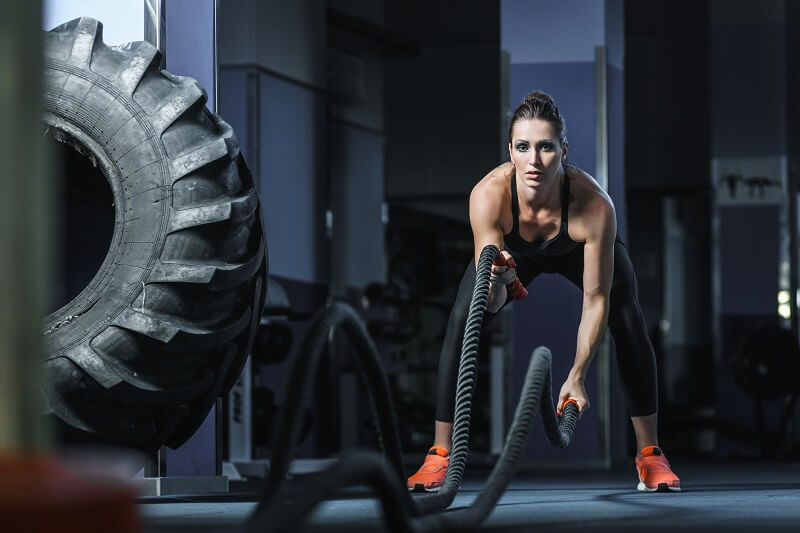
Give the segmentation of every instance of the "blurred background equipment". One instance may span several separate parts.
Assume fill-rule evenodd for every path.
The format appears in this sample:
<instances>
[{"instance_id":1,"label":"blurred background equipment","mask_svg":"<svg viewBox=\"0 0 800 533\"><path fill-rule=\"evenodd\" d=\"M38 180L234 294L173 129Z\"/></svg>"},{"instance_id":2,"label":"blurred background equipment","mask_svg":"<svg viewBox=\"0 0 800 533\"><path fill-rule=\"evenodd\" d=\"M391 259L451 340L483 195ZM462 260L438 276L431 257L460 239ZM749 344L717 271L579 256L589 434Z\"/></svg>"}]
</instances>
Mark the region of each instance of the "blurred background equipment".
<instances>
[{"instance_id":1,"label":"blurred background equipment","mask_svg":"<svg viewBox=\"0 0 800 533\"><path fill-rule=\"evenodd\" d=\"M734 366L736 381L753 399L762 456L772 457L791 451L791 439L787 443L789 425L795 410L800 392L800 346L796 337L791 331L777 325L764 325L745 337L742 347L738 350ZM784 406L770 402L771 416L766 412L765 400L783 400ZM770 427L768 423L776 419L777 414L777 427Z\"/></svg>"}]
</instances>

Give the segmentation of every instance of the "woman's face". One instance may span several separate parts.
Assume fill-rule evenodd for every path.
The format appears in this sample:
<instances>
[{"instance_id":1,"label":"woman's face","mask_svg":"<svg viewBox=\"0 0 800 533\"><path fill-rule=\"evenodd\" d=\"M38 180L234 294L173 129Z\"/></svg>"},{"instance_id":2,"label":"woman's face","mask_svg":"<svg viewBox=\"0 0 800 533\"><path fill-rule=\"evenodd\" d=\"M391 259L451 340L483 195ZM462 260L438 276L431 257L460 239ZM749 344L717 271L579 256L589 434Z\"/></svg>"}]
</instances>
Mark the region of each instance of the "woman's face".
<instances>
[{"instance_id":1,"label":"woman's face","mask_svg":"<svg viewBox=\"0 0 800 533\"><path fill-rule=\"evenodd\" d=\"M551 123L545 120L533 118L518 120L512 128L512 139L509 149L511 159L516 168L517 176L527 185L534 188L538 188L557 179L562 161L566 156L568 145L565 141L563 149L554 128Z\"/></svg>"}]
</instances>

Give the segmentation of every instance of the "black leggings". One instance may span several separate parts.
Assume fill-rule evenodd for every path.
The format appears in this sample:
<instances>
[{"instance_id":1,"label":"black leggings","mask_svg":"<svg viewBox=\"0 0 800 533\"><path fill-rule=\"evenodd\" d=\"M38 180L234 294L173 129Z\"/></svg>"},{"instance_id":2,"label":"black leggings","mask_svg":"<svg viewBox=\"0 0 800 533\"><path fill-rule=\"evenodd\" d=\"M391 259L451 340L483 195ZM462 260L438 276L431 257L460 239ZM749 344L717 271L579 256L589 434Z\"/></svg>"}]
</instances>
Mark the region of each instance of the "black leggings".
<instances>
[{"instance_id":1,"label":"black leggings","mask_svg":"<svg viewBox=\"0 0 800 533\"><path fill-rule=\"evenodd\" d=\"M644 416L656 413L658 396L656 363L654 350L649 339L637 296L637 282L627 248L621 241L617 240L614 246L614 273L610 294L608 327L615 341L618 370L630 416ZM438 379L436 421L453 422L457 376L463 336L475 281L475 265L471 260L462 278L448 324L440 358ZM581 248L563 258L546 258L552 262L546 272L560 273L582 290L583 272L583 257ZM519 280L527 287L538 274L546 271L534 262L515 255ZM493 317L491 313L486 313L483 326Z\"/></svg>"}]
</instances>

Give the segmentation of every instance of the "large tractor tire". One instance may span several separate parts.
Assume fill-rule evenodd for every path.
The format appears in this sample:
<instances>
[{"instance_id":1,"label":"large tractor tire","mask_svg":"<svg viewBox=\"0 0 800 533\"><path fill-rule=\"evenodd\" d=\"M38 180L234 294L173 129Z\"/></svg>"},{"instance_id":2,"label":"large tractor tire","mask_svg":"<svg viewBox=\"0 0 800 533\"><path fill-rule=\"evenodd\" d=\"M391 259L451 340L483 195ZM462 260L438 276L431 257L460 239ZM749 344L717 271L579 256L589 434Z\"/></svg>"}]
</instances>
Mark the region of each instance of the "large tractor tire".
<instances>
[{"instance_id":1,"label":"large tractor tire","mask_svg":"<svg viewBox=\"0 0 800 533\"><path fill-rule=\"evenodd\" d=\"M103 172L113 192L115 215L113 235L108 253L93 279L74 299L43 319L43 390L48 409L70 433L150 451L164 444L177 448L201 425L218 396L227 392L237 378L253 342L266 294L268 265L258 196L231 127L205 107L207 96L195 80L160 70L160 53L148 43L137 42L111 47L102 42L102 24L91 18L78 18L45 33L43 120L50 134L86 155Z\"/></svg>"}]
</instances>

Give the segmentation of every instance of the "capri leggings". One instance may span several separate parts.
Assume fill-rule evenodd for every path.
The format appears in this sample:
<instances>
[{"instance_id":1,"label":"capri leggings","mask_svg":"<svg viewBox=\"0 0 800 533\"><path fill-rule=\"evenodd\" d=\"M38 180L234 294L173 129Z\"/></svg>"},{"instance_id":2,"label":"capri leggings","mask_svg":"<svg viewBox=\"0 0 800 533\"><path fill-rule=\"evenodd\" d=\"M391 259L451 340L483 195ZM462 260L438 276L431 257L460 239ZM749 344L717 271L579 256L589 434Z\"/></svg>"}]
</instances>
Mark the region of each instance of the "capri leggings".
<instances>
[{"instance_id":1,"label":"capri leggings","mask_svg":"<svg viewBox=\"0 0 800 533\"><path fill-rule=\"evenodd\" d=\"M617 239L614 245L614 274L610 293L608 327L615 341L618 370L630 416L643 416L656 413L658 396L656 363L654 349L649 339L637 296L638 289L635 275L626 245ZM449 318L439 364L437 396L436 421L453 422L457 376L463 336L473 291L475 276L475 264L470 261L460 283L456 299ZM583 266L583 247L579 246L574 252L562 257L548 257L547 269L522 255L518 256L512 252L518 268L518 276L523 285L528 286L538 274L544 272L561 274L582 290ZM494 315L486 313L483 327Z\"/></svg>"}]
</instances>

